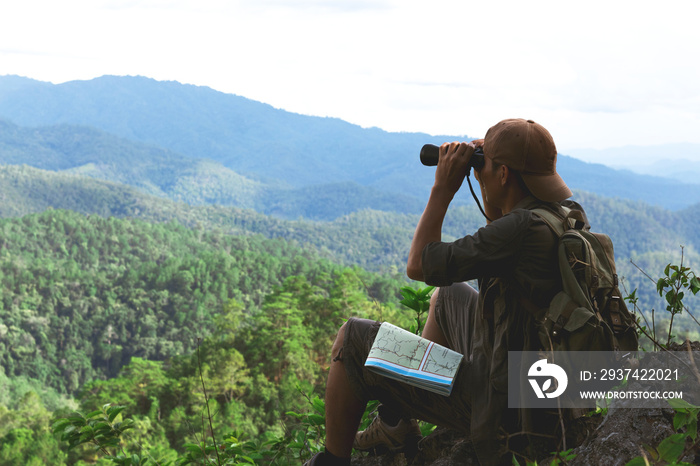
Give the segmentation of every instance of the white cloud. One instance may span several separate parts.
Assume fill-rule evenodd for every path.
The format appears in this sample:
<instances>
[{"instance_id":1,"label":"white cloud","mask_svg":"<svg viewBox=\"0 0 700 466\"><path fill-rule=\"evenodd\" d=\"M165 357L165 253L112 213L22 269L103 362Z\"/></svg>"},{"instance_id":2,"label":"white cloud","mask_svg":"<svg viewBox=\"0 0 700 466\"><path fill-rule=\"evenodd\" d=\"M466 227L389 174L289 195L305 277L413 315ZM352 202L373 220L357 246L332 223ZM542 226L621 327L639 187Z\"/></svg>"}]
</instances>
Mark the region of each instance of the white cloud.
<instances>
[{"instance_id":1,"label":"white cloud","mask_svg":"<svg viewBox=\"0 0 700 466\"><path fill-rule=\"evenodd\" d=\"M520 116L538 120L552 131L560 149L700 141L700 65L696 59L700 33L694 22L695 1L594 1L574 3L548 0L535 2L503 1L475 2L435 0L429 3L416 0L138 0L26 0L0 5L0 74L17 74L54 82L95 77L105 74L138 75L206 86L255 99L295 112L338 117L363 126L375 126L394 131L422 131L437 134L482 135L490 125L505 117Z\"/></svg>"}]
</instances>

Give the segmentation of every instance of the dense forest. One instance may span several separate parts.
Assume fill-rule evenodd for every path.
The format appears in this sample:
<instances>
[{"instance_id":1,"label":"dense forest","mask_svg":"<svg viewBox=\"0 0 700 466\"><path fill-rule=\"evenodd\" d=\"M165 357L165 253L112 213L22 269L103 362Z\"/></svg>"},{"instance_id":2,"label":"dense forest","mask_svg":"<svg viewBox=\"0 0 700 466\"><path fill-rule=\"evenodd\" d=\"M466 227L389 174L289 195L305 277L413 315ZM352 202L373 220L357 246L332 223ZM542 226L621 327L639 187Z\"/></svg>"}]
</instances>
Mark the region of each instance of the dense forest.
<instances>
[{"instance_id":1,"label":"dense forest","mask_svg":"<svg viewBox=\"0 0 700 466\"><path fill-rule=\"evenodd\" d=\"M0 282L2 286L2 364L9 375L27 375L63 392L72 392L87 380L114 376L125 362L133 356L160 360L190 352L197 337L207 336L213 327L216 315L232 300L248 308L258 308L274 287L282 285L287 277L300 275L313 284L326 287L339 268L286 241L266 239L258 236L229 236L188 229L174 223L158 224L82 215L67 211L50 211L44 213L0 222ZM371 296L383 302L391 301L397 291L395 284L378 275L365 274L357 279Z\"/></svg>"},{"instance_id":2,"label":"dense forest","mask_svg":"<svg viewBox=\"0 0 700 466\"><path fill-rule=\"evenodd\" d=\"M176 222L189 228L218 231L225 234L244 235L256 234L296 242L337 263L391 275L403 274L410 241L418 220L418 215L368 209L358 210L330 221L313 221L302 218L288 220L266 215L247 209L217 205L190 205L150 195L125 185L64 173L57 173L24 166L0 166L0 195L5 200L0 206L0 217L22 216L49 208L70 210L107 217L134 217L149 222ZM656 276L669 262L680 262L682 249L686 265L700 263L700 205L674 212L637 201L607 198L583 191L576 191L573 198L584 206L594 231L608 233L614 242L618 271L628 292L638 289L641 310L663 309L665 305L644 273ZM484 225L484 220L472 201L469 205L454 205L448 212L443 228L445 240L455 239ZM322 196L319 202L329 208L333 202ZM280 203L295 202L281 197ZM343 195L333 197L340 203Z\"/></svg>"},{"instance_id":3,"label":"dense forest","mask_svg":"<svg viewBox=\"0 0 700 466\"><path fill-rule=\"evenodd\" d=\"M90 411L108 402L127 405L129 414L143 417L140 422L158 421L160 432L143 431L156 450L181 448L191 426L198 425L202 402L194 357L198 344L210 395L218 402L220 430L237 430L246 434L283 433L288 410L302 410L306 402L301 393L312 393L324 381L329 349L338 327L351 315L388 319L407 324L410 317L397 311L398 291L402 281L335 264L287 240L231 235L186 228L173 222L156 224L130 219L105 218L49 209L44 213L0 221L0 284L3 293L0 314L0 366L3 372L0 399L0 464L22 456L40 458L31 444L39 438L48 445L39 464L62 464L55 459L64 458L48 433L50 413L77 407Z\"/></svg>"},{"instance_id":4,"label":"dense forest","mask_svg":"<svg viewBox=\"0 0 700 466\"><path fill-rule=\"evenodd\" d=\"M298 241L252 234L226 234L219 230L184 226L173 220L157 223L131 218L104 217L50 208L41 213L0 220L0 284L2 291L0 328L0 464L91 464L98 459L91 448L67 449L50 430L52 420L76 410L87 414L109 403L122 405L135 426L125 437L126 447L166 462L183 456L185 444L201 438L204 395L200 380L204 379L215 410L214 428L217 435L235 435L265 443L266 439L278 445L299 421L288 413L309 411L311 397L322 393L329 349L338 327L351 315L387 320L409 327L412 316L398 306L398 290L407 284L402 274L381 274L332 262L313 247L302 247ZM697 331L697 325L678 319L675 327ZM293 462L281 448L276 463ZM662 313L656 316L660 334L664 326Z\"/></svg>"}]
</instances>

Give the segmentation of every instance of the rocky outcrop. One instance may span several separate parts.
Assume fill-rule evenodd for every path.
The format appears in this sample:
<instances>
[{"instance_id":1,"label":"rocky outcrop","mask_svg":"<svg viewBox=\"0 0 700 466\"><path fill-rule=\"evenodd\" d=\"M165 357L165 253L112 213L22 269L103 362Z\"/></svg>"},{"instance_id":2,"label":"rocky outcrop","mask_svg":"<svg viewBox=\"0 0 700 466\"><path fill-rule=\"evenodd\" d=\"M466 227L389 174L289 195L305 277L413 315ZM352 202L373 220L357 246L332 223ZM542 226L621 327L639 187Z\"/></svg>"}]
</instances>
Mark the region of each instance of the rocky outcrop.
<instances>
[{"instance_id":1,"label":"rocky outcrop","mask_svg":"<svg viewBox=\"0 0 700 466\"><path fill-rule=\"evenodd\" d=\"M579 430L571 434L584 438L583 442L571 451L575 457L567 463L572 466L607 465L613 466L624 465L631 460L644 454L650 457L644 446L656 447L665 439L676 432L673 428L674 410L669 409L621 409L611 410L604 416L600 415L573 427ZM479 465L471 442L460 433L445 429L437 428L435 432L421 441L415 455L401 453L363 456L353 457L352 466L467 466ZM700 449L697 445L688 451L682 460L691 464L700 464ZM539 465L551 464L552 457L538 461ZM542 452L544 457L551 452Z\"/></svg>"},{"instance_id":2,"label":"rocky outcrop","mask_svg":"<svg viewBox=\"0 0 700 466\"><path fill-rule=\"evenodd\" d=\"M638 457L646 457L650 464L668 464L654 462L654 452L664 440L679 432L685 432L685 427L678 430L674 429L673 421L675 413L672 407L666 408L611 408L606 412L579 419L568 427L567 436L572 447L571 456L576 455L565 464L576 466L600 465L621 466ZM422 439L413 453L404 453L358 456L352 459L352 466L462 466L479 464L470 440L460 433L445 429L438 428L430 435ZM700 464L700 445L687 439L680 460L690 464ZM542 451L538 465L546 465L552 462L551 452ZM686 349L685 345L672 345L671 349L681 351ZM700 342L693 342L692 347L693 351L700 351Z\"/></svg>"}]
</instances>

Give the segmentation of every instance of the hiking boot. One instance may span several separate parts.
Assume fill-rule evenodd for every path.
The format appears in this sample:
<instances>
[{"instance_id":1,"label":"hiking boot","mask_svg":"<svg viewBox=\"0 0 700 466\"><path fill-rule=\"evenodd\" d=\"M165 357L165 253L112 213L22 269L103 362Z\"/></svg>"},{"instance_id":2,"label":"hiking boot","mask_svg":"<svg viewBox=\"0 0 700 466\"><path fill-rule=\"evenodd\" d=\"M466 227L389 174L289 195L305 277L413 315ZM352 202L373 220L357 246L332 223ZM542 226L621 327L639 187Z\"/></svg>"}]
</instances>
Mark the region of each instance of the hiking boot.
<instances>
[{"instance_id":1,"label":"hiking boot","mask_svg":"<svg viewBox=\"0 0 700 466\"><path fill-rule=\"evenodd\" d=\"M382 451L386 449L392 452L397 452L403 450L407 447L415 446L422 436L416 419L401 419L396 426L391 426L382 421L381 417L377 415L367 429L357 433L353 444L353 448L363 451L368 451L373 450Z\"/></svg>"}]
</instances>

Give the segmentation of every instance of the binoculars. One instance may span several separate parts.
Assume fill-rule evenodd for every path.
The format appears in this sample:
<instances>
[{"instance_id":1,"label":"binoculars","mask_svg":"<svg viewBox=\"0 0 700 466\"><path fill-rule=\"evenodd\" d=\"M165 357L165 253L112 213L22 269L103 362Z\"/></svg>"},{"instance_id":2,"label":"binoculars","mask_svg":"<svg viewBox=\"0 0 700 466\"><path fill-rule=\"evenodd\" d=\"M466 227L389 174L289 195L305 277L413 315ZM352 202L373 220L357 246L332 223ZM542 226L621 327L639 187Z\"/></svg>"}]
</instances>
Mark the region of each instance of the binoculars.
<instances>
[{"instance_id":1,"label":"binoculars","mask_svg":"<svg viewBox=\"0 0 700 466\"><path fill-rule=\"evenodd\" d=\"M425 144L422 148L420 154L420 160L423 165L428 166L435 166L438 164L440 147L432 144ZM484 166L484 155L482 147L477 147L474 151L469 162L468 168L473 168L478 171Z\"/></svg>"}]
</instances>

